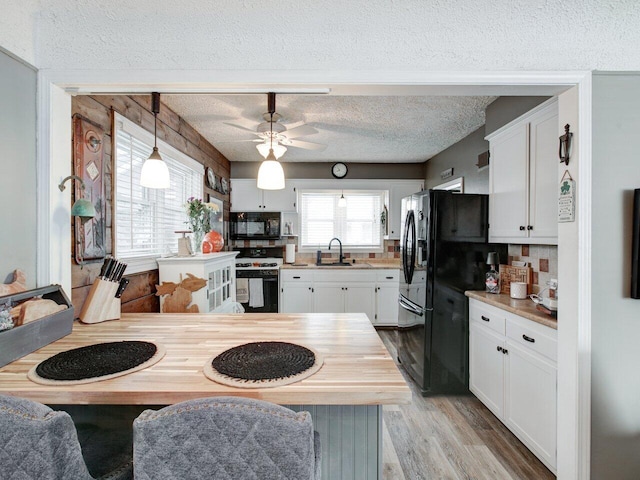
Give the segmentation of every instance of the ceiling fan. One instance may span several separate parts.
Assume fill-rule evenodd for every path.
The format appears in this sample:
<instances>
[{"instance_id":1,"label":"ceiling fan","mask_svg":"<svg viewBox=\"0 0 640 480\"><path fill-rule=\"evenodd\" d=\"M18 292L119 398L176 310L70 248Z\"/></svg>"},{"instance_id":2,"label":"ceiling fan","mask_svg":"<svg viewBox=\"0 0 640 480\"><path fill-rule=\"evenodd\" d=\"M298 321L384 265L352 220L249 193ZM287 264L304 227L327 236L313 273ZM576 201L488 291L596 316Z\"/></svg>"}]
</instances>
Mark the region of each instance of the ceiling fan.
<instances>
[{"instance_id":1,"label":"ceiling fan","mask_svg":"<svg viewBox=\"0 0 640 480\"><path fill-rule=\"evenodd\" d=\"M229 124L235 127L250 131L259 137L258 138L244 141L258 142L257 148L263 157L267 157L270 149L274 149L274 153L277 159L284 154L289 146L303 149L321 151L325 150L327 146L323 144L315 143L300 140L297 138L318 133L316 129L308 125L302 125L289 129L284 124L280 123L282 116L276 112L276 94L273 92L268 92L268 111L263 114L264 121L258 125L255 132L243 127L237 125Z\"/></svg>"}]
</instances>

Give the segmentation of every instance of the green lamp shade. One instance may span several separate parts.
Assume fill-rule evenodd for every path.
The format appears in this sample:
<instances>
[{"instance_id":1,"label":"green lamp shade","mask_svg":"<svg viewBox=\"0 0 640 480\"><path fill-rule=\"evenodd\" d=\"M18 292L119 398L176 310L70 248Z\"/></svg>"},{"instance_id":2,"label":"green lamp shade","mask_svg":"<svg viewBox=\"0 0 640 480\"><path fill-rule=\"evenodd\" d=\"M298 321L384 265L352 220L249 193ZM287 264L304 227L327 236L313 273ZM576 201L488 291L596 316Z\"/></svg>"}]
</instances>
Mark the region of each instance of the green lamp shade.
<instances>
[{"instance_id":1,"label":"green lamp shade","mask_svg":"<svg viewBox=\"0 0 640 480\"><path fill-rule=\"evenodd\" d=\"M86 219L95 217L96 213L95 209L93 205L88 199L81 198L76 200L71 209L71 215L81 217Z\"/></svg>"}]
</instances>

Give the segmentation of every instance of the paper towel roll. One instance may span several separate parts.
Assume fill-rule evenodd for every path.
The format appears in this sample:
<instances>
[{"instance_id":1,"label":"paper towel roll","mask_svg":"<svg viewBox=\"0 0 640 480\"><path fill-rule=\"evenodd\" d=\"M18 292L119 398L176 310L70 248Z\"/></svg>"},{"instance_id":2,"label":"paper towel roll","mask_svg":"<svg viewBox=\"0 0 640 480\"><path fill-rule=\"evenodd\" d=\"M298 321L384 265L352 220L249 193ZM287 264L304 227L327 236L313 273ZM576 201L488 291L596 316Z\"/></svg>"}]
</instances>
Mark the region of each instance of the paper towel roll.
<instances>
[{"instance_id":1,"label":"paper towel roll","mask_svg":"<svg viewBox=\"0 0 640 480\"><path fill-rule=\"evenodd\" d=\"M295 261L295 244L286 244L285 257L285 262L288 263L294 263Z\"/></svg>"}]
</instances>

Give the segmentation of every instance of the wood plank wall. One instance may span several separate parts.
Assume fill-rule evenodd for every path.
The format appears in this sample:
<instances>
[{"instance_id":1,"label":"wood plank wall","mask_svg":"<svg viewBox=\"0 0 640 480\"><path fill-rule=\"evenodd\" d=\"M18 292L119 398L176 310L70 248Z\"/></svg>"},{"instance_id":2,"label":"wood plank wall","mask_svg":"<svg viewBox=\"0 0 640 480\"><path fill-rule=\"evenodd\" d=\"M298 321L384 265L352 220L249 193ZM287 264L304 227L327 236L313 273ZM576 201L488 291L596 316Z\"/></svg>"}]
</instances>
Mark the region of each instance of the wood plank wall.
<instances>
[{"instance_id":1,"label":"wood plank wall","mask_svg":"<svg viewBox=\"0 0 640 480\"><path fill-rule=\"evenodd\" d=\"M102 96L75 96L72 100L72 115L79 115L101 127L104 131L105 193L107 204L106 239L106 249L108 254L113 254L113 231L112 227L113 209L113 190L112 173L113 169L112 146L112 120L114 110L149 131L153 132L154 117L151 111L151 96L100 95ZM211 167L215 174L229 180L230 176L230 162L210 143L180 117L162 103L158 119L158 137L177 149L200 162L206 167ZM155 295L155 285L159 283L158 270L125 276L130 279L130 283L122 298L122 312L159 312L159 299ZM102 262L87 263L82 267L76 263L73 250L71 254L72 270L72 301L77 315L81 310L92 283L98 275ZM204 187L205 200L209 194L223 201L225 222L229 217L229 195L224 195L208 188L205 182ZM72 218L71 230L73 235L74 227ZM74 237L71 245L75 245Z\"/></svg>"}]
</instances>

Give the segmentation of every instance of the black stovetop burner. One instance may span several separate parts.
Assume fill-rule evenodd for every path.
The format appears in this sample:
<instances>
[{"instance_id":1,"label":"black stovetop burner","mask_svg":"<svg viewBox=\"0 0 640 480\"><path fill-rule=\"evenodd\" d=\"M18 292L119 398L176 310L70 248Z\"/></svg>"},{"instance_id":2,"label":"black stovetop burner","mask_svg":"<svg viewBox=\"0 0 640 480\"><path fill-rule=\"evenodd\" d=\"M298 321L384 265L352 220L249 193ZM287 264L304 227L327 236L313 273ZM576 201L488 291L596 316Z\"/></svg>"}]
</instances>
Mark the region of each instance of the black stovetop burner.
<instances>
[{"instance_id":1,"label":"black stovetop burner","mask_svg":"<svg viewBox=\"0 0 640 480\"><path fill-rule=\"evenodd\" d=\"M272 258L283 258L283 247L262 247L258 248L239 248L236 250L240 252L237 257L238 260L247 259Z\"/></svg>"}]
</instances>

